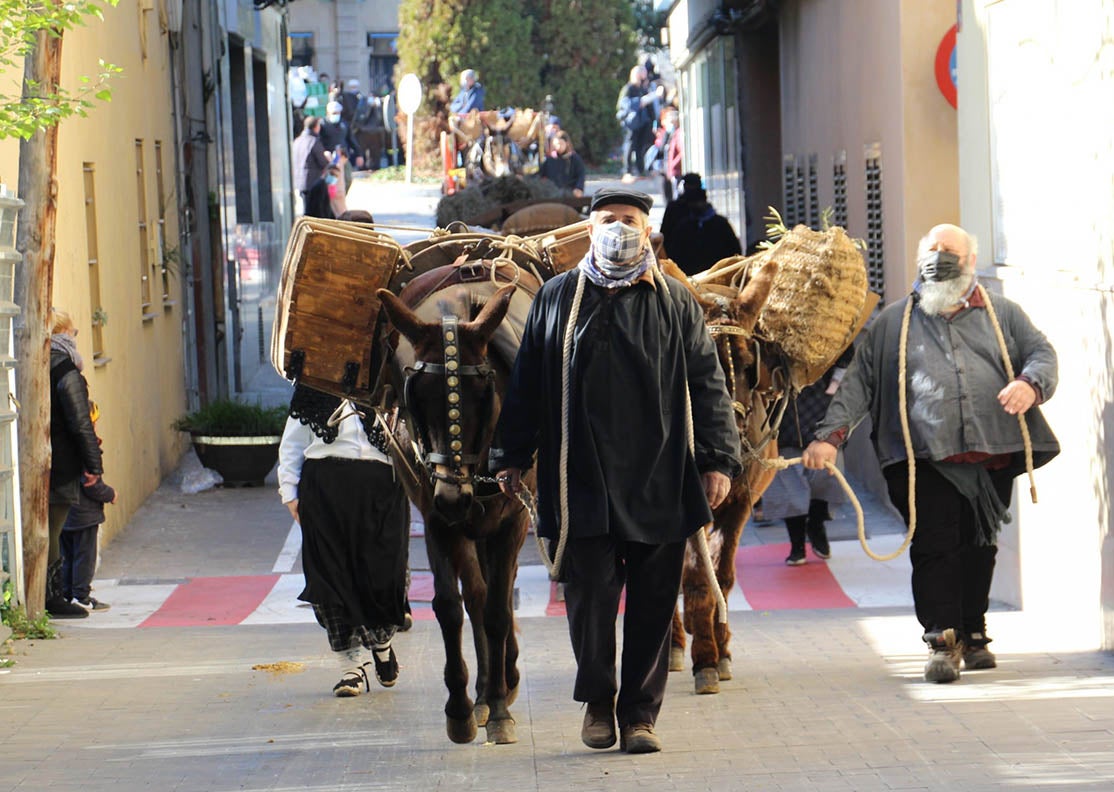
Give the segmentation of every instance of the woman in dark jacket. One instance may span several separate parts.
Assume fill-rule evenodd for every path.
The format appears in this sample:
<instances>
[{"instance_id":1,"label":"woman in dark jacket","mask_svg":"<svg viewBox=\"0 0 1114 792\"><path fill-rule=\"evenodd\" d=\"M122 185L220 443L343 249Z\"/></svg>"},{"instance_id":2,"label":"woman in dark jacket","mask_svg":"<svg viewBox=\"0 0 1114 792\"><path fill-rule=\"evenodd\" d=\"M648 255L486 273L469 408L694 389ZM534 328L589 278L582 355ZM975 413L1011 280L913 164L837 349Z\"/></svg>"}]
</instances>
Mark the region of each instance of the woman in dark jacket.
<instances>
[{"instance_id":1,"label":"woman in dark jacket","mask_svg":"<svg viewBox=\"0 0 1114 792\"><path fill-rule=\"evenodd\" d=\"M101 451L90 416L88 388L82 373L83 361L76 347L77 330L70 316L63 311L53 310L51 320L51 437L52 455L50 484L48 569L45 608L54 618L83 618L89 614L83 607L66 599L63 592L60 541L61 531L71 506L78 502L82 484L94 484L103 472Z\"/></svg>"},{"instance_id":2,"label":"woman in dark jacket","mask_svg":"<svg viewBox=\"0 0 1114 792\"><path fill-rule=\"evenodd\" d=\"M539 171L540 176L552 182L561 189L571 191L576 198L582 196L585 184L585 166L582 160L575 151L568 133L564 131L558 131L554 138L554 149L543 163Z\"/></svg>"}]
</instances>

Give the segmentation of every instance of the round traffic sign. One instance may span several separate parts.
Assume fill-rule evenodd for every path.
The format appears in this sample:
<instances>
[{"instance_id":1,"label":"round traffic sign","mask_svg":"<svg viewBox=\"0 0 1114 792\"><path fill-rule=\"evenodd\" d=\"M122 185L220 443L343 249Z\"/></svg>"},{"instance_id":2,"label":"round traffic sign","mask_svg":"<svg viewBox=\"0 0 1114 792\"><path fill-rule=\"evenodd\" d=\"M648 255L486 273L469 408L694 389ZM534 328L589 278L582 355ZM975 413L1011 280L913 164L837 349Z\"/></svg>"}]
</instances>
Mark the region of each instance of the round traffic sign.
<instances>
[{"instance_id":1,"label":"round traffic sign","mask_svg":"<svg viewBox=\"0 0 1114 792\"><path fill-rule=\"evenodd\" d=\"M946 33L940 43L936 52L935 63L935 77L939 89L952 108L957 108L957 81L956 48L957 26L953 25Z\"/></svg>"},{"instance_id":2,"label":"round traffic sign","mask_svg":"<svg viewBox=\"0 0 1114 792\"><path fill-rule=\"evenodd\" d=\"M408 73L402 77L398 89L398 101L400 109L408 115L413 115L421 104L422 94L421 82L416 74Z\"/></svg>"}]
</instances>

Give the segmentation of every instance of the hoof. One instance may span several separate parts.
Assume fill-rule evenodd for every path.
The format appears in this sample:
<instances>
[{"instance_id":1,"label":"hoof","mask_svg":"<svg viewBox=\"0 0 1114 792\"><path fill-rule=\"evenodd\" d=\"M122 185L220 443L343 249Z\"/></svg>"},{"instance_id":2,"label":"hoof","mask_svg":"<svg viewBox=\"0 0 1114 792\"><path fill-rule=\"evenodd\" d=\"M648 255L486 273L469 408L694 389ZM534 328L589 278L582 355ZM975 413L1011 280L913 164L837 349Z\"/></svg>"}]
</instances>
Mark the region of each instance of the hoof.
<instances>
[{"instance_id":1,"label":"hoof","mask_svg":"<svg viewBox=\"0 0 1114 792\"><path fill-rule=\"evenodd\" d=\"M671 647L669 657L669 671L672 672L680 671L684 670L685 665L684 654L684 650L679 647Z\"/></svg>"},{"instance_id":2,"label":"hoof","mask_svg":"<svg viewBox=\"0 0 1114 792\"><path fill-rule=\"evenodd\" d=\"M485 727L489 718L490 710L489 706L485 703L478 703L474 706L473 713L474 720L477 727Z\"/></svg>"},{"instance_id":3,"label":"hoof","mask_svg":"<svg viewBox=\"0 0 1114 792\"><path fill-rule=\"evenodd\" d=\"M446 728L448 737L453 743L464 744L473 742L477 734L477 724L475 718L471 717L464 719L455 719L447 716L446 721Z\"/></svg>"},{"instance_id":4,"label":"hoof","mask_svg":"<svg viewBox=\"0 0 1114 792\"><path fill-rule=\"evenodd\" d=\"M504 718L489 720L486 725L487 737L487 743L502 744L511 744L517 742L515 723L514 718Z\"/></svg>"},{"instance_id":5,"label":"hoof","mask_svg":"<svg viewBox=\"0 0 1114 792\"><path fill-rule=\"evenodd\" d=\"M719 674L715 668L705 668L694 673L695 687L695 693L699 695L710 694L715 694L719 692Z\"/></svg>"},{"instance_id":6,"label":"hoof","mask_svg":"<svg viewBox=\"0 0 1114 792\"><path fill-rule=\"evenodd\" d=\"M730 657L721 657L717 665L718 677L720 681L726 681L731 680L733 676L732 669L732 662Z\"/></svg>"}]
</instances>

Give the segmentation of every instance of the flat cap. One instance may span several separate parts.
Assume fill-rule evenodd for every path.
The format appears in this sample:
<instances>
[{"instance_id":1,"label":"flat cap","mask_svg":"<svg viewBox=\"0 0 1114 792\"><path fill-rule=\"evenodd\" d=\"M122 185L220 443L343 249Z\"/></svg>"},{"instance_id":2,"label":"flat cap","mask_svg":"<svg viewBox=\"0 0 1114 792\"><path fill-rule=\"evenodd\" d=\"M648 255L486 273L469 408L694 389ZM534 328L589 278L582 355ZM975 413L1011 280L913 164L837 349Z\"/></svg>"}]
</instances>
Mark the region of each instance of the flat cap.
<instances>
[{"instance_id":1,"label":"flat cap","mask_svg":"<svg viewBox=\"0 0 1114 792\"><path fill-rule=\"evenodd\" d=\"M589 211L595 211L602 206L613 204L621 204L635 207L648 214L653 204L653 198L649 195L640 191L623 188L600 188L592 197Z\"/></svg>"}]
</instances>

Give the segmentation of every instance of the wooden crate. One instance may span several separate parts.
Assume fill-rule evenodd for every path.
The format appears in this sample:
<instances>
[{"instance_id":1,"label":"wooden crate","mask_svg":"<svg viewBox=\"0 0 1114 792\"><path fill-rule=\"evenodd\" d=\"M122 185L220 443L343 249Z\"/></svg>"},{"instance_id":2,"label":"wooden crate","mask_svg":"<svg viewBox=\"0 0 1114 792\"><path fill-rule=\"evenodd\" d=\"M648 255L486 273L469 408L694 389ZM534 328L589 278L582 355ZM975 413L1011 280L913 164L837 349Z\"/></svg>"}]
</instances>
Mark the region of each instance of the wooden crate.
<instances>
[{"instance_id":1,"label":"wooden crate","mask_svg":"<svg viewBox=\"0 0 1114 792\"><path fill-rule=\"evenodd\" d=\"M287 246L279 289L279 308L276 314L272 343L272 363L282 375L313 388L368 404L378 374L377 355L373 355L380 305L376 292L387 285L406 260L403 250L393 238L366 225L302 217L296 221Z\"/></svg>"}]
</instances>

